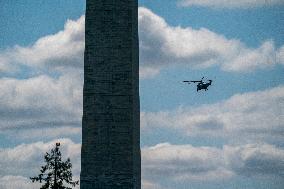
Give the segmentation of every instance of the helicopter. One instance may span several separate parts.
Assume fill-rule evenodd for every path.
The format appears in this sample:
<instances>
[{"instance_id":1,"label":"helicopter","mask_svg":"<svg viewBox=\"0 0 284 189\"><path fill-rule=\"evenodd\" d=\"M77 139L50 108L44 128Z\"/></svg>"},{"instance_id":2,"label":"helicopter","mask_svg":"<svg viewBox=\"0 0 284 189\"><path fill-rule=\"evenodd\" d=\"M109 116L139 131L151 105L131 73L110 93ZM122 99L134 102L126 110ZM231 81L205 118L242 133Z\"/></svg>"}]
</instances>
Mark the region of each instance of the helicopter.
<instances>
[{"instance_id":1,"label":"helicopter","mask_svg":"<svg viewBox=\"0 0 284 189\"><path fill-rule=\"evenodd\" d=\"M213 80L207 80L210 82L205 82L203 81L204 77L203 76L201 80L186 81L182 81L188 83L188 84L193 83L197 83L197 92L200 90L205 89L203 90L207 91L209 86L211 85Z\"/></svg>"}]
</instances>

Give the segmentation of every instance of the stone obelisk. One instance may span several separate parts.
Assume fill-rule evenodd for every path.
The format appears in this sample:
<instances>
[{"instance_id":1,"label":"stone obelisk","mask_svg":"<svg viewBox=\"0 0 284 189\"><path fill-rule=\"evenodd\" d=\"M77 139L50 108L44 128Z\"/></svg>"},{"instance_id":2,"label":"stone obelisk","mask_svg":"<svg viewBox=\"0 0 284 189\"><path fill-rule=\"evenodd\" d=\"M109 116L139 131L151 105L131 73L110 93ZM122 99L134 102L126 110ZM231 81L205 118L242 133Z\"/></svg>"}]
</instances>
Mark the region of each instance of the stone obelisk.
<instances>
[{"instance_id":1,"label":"stone obelisk","mask_svg":"<svg viewBox=\"0 0 284 189\"><path fill-rule=\"evenodd\" d=\"M84 74L83 107L82 136L80 189L141 189L141 168L140 145L140 122L139 118L140 114L139 101L139 57L138 34L138 0L87 0L86 8L85 33Z\"/></svg>"}]
</instances>

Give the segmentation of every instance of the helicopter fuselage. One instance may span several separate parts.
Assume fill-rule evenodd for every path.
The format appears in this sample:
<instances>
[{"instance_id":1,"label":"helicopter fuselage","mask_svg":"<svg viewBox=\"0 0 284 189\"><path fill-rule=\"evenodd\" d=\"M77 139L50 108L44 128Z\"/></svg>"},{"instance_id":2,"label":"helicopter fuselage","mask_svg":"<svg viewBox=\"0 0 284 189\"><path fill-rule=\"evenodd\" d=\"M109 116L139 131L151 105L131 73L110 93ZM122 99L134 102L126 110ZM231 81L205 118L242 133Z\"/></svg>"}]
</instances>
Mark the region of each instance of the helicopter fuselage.
<instances>
[{"instance_id":1,"label":"helicopter fuselage","mask_svg":"<svg viewBox=\"0 0 284 189\"><path fill-rule=\"evenodd\" d=\"M183 81L184 82L189 83L187 84L193 83L197 83L197 92L200 90L204 89L206 92L208 89L208 85L209 87L212 83L212 80L207 80L210 82L203 82L203 78L204 78L203 76L201 80L199 80Z\"/></svg>"},{"instance_id":2,"label":"helicopter fuselage","mask_svg":"<svg viewBox=\"0 0 284 189\"><path fill-rule=\"evenodd\" d=\"M197 91L204 89L206 92L208 90L208 86L210 86L212 82L213 81L209 81L209 83L203 83L205 82L199 83L197 85Z\"/></svg>"}]
</instances>

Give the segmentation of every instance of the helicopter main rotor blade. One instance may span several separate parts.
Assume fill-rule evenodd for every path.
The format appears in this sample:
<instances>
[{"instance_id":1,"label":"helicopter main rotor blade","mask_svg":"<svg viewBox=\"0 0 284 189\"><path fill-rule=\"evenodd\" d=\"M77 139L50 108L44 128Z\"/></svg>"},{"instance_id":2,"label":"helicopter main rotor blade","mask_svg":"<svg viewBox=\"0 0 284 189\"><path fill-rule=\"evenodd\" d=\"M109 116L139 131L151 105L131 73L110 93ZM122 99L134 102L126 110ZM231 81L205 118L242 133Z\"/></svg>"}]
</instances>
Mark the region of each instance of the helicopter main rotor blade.
<instances>
[{"instance_id":1,"label":"helicopter main rotor blade","mask_svg":"<svg viewBox=\"0 0 284 189\"><path fill-rule=\"evenodd\" d=\"M194 81L189 81L194 83L199 82L203 82L201 80L197 81L199 80L192 80Z\"/></svg>"},{"instance_id":2,"label":"helicopter main rotor blade","mask_svg":"<svg viewBox=\"0 0 284 189\"><path fill-rule=\"evenodd\" d=\"M198 83L197 82L199 83L203 81L199 80L193 80L191 81L184 81L182 82L192 83L190 82L194 83Z\"/></svg>"}]
</instances>

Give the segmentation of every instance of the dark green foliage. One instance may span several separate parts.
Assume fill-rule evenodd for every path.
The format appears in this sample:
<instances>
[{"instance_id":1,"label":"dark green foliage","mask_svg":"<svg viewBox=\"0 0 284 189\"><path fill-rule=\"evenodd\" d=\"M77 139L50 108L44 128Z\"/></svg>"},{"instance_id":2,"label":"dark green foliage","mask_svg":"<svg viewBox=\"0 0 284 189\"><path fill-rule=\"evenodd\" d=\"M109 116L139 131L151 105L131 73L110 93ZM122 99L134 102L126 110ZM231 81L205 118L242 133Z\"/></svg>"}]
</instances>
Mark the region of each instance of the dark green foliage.
<instances>
[{"instance_id":1,"label":"dark green foliage","mask_svg":"<svg viewBox=\"0 0 284 189\"><path fill-rule=\"evenodd\" d=\"M40 189L70 189L75 186L79 184L79 181L72 181L72 173L71 171L72 165L69 158L64 162L61 157L61 153L59 149L60 143L56 143L56 147L51 150L51 153L46 152L44 158L46 165L42 166L41 165L40 174L36 177L30 177L33 183L34 182L40 182L40 183L44 182ZM65 183L69 185L70 187L64 186Z\"/></svg>"}]
</instances>

